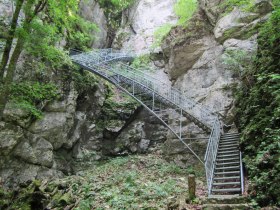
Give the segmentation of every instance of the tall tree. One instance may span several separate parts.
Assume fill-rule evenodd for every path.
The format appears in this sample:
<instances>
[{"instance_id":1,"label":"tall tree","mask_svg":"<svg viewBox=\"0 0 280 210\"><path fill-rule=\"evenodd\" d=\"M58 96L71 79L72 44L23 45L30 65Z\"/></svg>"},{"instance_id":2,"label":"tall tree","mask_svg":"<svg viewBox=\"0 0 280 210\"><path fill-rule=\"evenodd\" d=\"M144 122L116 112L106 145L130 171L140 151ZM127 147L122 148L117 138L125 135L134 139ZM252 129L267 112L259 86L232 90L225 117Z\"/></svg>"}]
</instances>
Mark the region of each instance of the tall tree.
<instances>
[{"instance_id":1,"label":"tall tree","mask_svg":"<svg viewBox=\"0 0 280 210\"><path fill-rule=\"evenodd\" d=\"M94 29L94 25L86 24L78 15L79 0L16 0L16 9L13 15L13 20L10 26L9 35L6 41L5 51L2 57L0 72L0 84L2 87L0 90L0 120L2 120L5 107L9 99L9 89L13 81L14 76L17 63L21 54L24 49L31 53L33 53L46 59L49 59L49 63L53 64L54 62L61 63L60 56L65 55L63 51L59 50L55 46L60 38L68 34L69 35L68 39L75 38L79 42L83 42L90 38L81 31L85 28L88 30ZM22 22L18 24L18 20L20 12L24 13L24 18ZM78 24L85 27L83 27L79 30L74 30ZM14 49L12 49L12 42L16 42Z\"/></svg>"},{"instance_id":2,"label":"tall tree","mask_svg":"<svg viewBox=\"0 0 280 210\"><path fill-rule=\"evenodd\" d=\"M12 46L13 40L15 35L15 31L17 26L19 15L23 5L24 1L25 0L17 0L16 3L16 7L15 11L13 15L11 24L10 29L7 36L4 37L4 34L2 38L6 38L6 42L0 66L0 83L3 79L4 73L5 72L5 68L8 62L10 53Z\"/></svg>"}]
</instances>

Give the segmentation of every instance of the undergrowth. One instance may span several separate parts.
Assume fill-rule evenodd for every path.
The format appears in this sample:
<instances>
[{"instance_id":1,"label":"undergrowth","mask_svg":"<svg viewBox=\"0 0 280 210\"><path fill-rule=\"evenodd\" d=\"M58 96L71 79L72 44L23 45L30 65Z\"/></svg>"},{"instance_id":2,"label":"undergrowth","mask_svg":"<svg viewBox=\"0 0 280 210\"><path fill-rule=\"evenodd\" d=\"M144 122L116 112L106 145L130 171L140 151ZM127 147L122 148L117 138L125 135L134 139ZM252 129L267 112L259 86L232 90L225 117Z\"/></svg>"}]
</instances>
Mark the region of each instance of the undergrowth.
<instances>
[{"instance_id":1,"label":"undergrowth","mask_svg":"<svg viewBox=\"0 0 280 210\"><path fill-rule=\"evenodd\" d=\"M115 158L92 166L90 170L85 170L78 176L71 176L38 185L37 183L31 185L16 193L9 192L0 194L0 199L4 201L0 204L0 208L2 208L1 204L10 209L17 209L21 206L26 206L26 209L30 209L30 204L34 199L33 194L37 195L36 200L37 204L49 209L64 209L70 206L74 210L107 209L166 209L170 202L182 195L187 199L187 178L189 170L181 168L165 161L161 156L150 154L148 155L142 155L122 157ZM203 184L198 184L198 190L204 190Z\"/></svg>"}]
</instances>

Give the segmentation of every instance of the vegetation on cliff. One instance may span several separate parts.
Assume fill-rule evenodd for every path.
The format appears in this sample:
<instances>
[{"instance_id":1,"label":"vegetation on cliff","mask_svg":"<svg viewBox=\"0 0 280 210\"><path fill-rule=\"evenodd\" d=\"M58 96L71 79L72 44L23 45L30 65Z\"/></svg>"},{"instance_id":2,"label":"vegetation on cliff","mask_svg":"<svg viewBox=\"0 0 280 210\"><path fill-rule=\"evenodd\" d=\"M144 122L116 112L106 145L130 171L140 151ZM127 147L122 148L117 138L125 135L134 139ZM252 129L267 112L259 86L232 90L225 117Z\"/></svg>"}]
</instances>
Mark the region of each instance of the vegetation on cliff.
<instances>
[{"instance_id":1,"label":"vegetation on cliff","mask_svg":"<svg viewBox=\"0 0 280 210\"><path fill-rule=\"evenodd\" d=\"M168 35L172 28L172 27L179 26L183 27L184 28L188 26L188 22L192 17L197 10L198 8L198 4L197 0L178 0L174 6L174 11L178 18L177 24L173 25L174 24L167 23L161 26L155 30L154 35L154 39L152 47L153 48L159 47L162 43L164 39Z\"/></svg>"},{"instance_id":2,"label":"vegetation on cliff","mask_svg":"<svg viewBox=\"0 0 280 210\"><path fill-rule=\"evenodd\" d=\"M12 21L7 32L1 32L5 38L5 45L0 66L0 84L1 88L0 97L0 120L3 116L3 112L13 90L13 79L14 79L18 62L23 51L31 58L36 61L38 65L46 71L47 68L55 71L70 63L65 51L56 45L65 38L66 42L66 47L75 46L85 46L90 37L88 33L95 28L95 25L84 21L78 14L78 7L79 1L74 0L68 1L38 0L17 0L14 15L13 13ZM28 106L23 106L23 108L29 107L29 111L37 109L30 102ZM35 69L29 69L30 73ZM27 104L21 101L19 104ZM19 92L15 93L18 97ZM20 16L24 13L24 17ZM16 46L12 46L14 42ZM24 94L21 99L25 97Z\"/></svg>"},{"instance_id":3,"label":"vegetation on cliff","mask_svg":"<svg viewBox=\"0 0 280 210\"><path fill-rule=\"evenodd\" d=\"M237 92L237 115L238 123L241 129L242 133L241 145L243 149L245 165L247 169L250 182L250 186L249 193L261 206L272 205L280 206L280 190L278 186L280 179L279 173L280 169L280 78L280 62L279 58L280 52L280 0L273 0L274 10L269 20L261 29L258 39L258 51L255 60L248 70L244 72L242 77L243 81Z\"/></svg>"}]
</instances>

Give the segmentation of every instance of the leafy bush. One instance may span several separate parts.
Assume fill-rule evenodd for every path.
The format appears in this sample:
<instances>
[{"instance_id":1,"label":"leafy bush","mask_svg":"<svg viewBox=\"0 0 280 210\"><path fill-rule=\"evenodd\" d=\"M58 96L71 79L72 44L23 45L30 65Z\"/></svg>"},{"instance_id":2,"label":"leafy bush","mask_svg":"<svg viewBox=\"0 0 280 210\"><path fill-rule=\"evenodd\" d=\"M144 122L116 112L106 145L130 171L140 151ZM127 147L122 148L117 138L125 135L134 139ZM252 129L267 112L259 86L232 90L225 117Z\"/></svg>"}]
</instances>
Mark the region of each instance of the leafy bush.
<instances>
[{"instance_id":1,"label":"leafy bush","mask_svg":"<svg viewBox=\"0 0 280 210\"><path fill-rule=\"evenodd\" d=\"M151 69L150 65L149 65L151 61L149 55L150 54L147 54L143 55L136 57L133 61L131 65L133 68L147 70L151 70Z\"/></svg>"},{"instance_id":2,"label":"leafy bush","mask_svg":"<svg viewBox=\"0 0 280 210\"><path fill-rule=\"evenodd\" d=\"M152 47L153 49L160 46L163 40L169 33L172 27L172 24L166 23L168 24L165 24L155 30L154 35L154 39Z\"/></svg>"},{"instance_id":3,"label":"leafy bush","mask_svg":"<svg viewBox=\"0 0 280 210\"><path fill-rule=\"evenodd\" d=\"M121 21L122 11L126 9L135 2L133 1L135 0L98 0L99 3L102 8L103 8L108 21L109 27L113 29L117 29L120 25Z\"/></svg>"},{"instance_id":4,"label":"leafy bush","mask_svg":"<svg viewBox=\"0 0 280 210\"><path fill-rule=\"evenodd\" d=\"M10 91L11 97L11 101L15 103L15 106L24 109L29 112L32 116L36 118L41 118L42 114L41 108L44 108L40 105L45 102L54 100L58 95L57 89L55 85L51 83L41 84L43 83L35 82L21 82L23 83L15 84L15 83L11 85Z\"/></svg>"},{"instance_id":5,"label":"leafy bush","mask_svg":"<svg viewBox=\"0 0 280 210\"><path fill-rule=\"evenodd\" d=\"M197 10L198 4L197 0L178 0L174 7L175 14L179 17L178 24L179 25L186 25L188 21L193 15L196 10Z\"/></svg>"}]
</instances>

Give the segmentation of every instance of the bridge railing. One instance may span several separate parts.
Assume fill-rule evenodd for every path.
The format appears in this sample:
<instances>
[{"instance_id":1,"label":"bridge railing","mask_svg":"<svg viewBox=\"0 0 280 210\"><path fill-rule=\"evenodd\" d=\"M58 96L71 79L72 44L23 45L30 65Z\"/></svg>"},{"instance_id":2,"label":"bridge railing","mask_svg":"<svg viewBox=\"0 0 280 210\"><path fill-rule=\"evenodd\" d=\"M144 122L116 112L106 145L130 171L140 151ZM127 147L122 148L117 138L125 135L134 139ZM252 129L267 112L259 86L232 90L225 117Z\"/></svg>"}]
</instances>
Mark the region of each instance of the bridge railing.
<instances>
[{"instance_id":1,"label":"bridge railing","mask_svg":"<svg viewBox=\"0 0 280 210\"><path fill-rule=\"evenodd\" d=\"M164 97L177 106L188 112L192 113L197 119L201 121L205 124L211 129L214 119L215 121L216 115L204 106L195 102L191 99L185 96L182 92L175 88L170 86L163 82L151 76L147 73L136 69L124 64L117 64L121 66L115 65L115 70L114 70L116 74L121 74L141 83L160 96Z\"/></svg>"},{"instance_id":2,"label":"bridge railing","mask_svg":"<svg viewBox=\"0 0 280 210\"><path fill-rule=\"evenodd\" d=\"M105 49L101 50L96 50L84 53L77 52L72 57L73 60L83 65L91 68L108 78L108 77L120 75L142 85L154 94L156 94L164 98L189 113L211 129L211 135L210 135L204 160L205 167L209 194L212 188L214 170L215 164L219 141L222 130L222 128L218 118L211 110L187 97L179 90L172 87L144 72L121 63L112 65L108 65L108 61L115 60L120 60L124 58L128 58L133 56L133 54L118 51L111 49Z\"/></svg>"},{"instance_id":3,"label":"bridge railing","mask_svg":"<svg viewBox=\"0 0 280 210\"><path fill-rule=\"evenodd\" d=\"M208 188L208 195L212 194L211 193L212 186L213 182L214 171L215 167L216 157L217 155L219 142L221 134L221 125L219 120L217 116L216 119L213 124L212 130L209 138L207 147L204 159L205 169L207 182Z\"/></svg>"}]
</instances>

